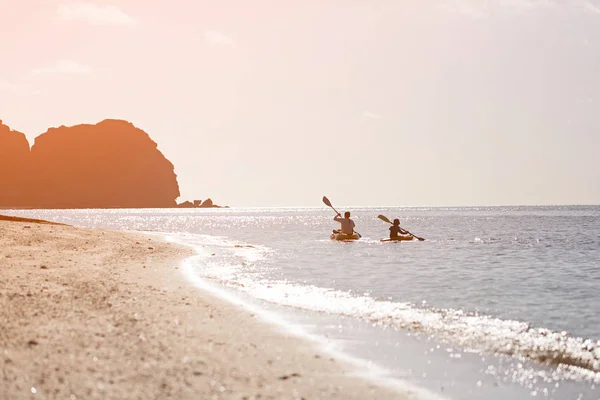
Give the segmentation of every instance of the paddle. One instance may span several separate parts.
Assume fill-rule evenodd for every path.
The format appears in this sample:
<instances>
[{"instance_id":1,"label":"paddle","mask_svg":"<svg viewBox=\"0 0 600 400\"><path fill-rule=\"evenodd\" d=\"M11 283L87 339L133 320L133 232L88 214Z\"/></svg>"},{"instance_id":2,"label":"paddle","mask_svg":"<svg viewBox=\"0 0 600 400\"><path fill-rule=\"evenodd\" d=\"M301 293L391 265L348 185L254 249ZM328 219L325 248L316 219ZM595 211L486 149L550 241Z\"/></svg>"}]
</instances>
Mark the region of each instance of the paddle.
<instances>
[{"instance_id":1,"label":"paddle","mask_svg":"<svg viewBox=\"0 0 600 400\"><path fill-rule=\"evenodd\" d=\"M340 215L340 213L334 208L329 200L326 196L325 197L324 195L322 200L324 203L326 205L333 209L336 213L336 215ZM358 232L354 230L355 233L358 234L359 237L362 237L362 235Z\"/></svg>"},{"instance_id":2,"label":"paddle","mask_svg":"<svg viewBox=\"0 0 600 400\"><path fill-rule=\"evenodd\" d=\"M393 225L393 224L388 218L383 215L378 215L378 218L384 221L385 222L389 223ZM416 238L420 241L424 241L426 239L417 236L406 230L402 228L405 231L409 234Z\"/></svg>"}]
</instances>

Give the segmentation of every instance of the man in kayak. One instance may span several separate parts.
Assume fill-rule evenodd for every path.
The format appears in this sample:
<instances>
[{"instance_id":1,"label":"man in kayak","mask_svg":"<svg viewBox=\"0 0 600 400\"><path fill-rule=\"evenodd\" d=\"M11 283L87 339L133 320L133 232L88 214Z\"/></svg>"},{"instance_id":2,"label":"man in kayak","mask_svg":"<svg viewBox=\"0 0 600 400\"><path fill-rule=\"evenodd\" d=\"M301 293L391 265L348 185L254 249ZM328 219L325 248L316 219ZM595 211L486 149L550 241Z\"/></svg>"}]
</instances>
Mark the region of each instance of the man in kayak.
<instances>
[{"instance_id":1,"label":"man in kayak","mask_svg":"<svg viewBox=\"0 0 600 400\"><path fill-rule=\"evenodd\" d=\"M338 213L336 217L334 217L334 221L340 222L341 226L341 232L345 235L353 235L354 233L354 229L355 225L354 221L350 218L350 211L345 211L343 219L341 215L341 214ZM336 233L338 232L333 231Z\"/></svg>"},{"instance_id":2,"label":"man in kayak","mask_svg":"<svg viewBox=\"0 0 600 400\"><path fill-rule=\"evenodd\" d=\"M389 229L390 233L390 239L394 239L398 238L400 234L405 235L409 235L411 234L400 227L400 222L398 218L394 219L393 224Z\"/></svg>"}]
</instances>

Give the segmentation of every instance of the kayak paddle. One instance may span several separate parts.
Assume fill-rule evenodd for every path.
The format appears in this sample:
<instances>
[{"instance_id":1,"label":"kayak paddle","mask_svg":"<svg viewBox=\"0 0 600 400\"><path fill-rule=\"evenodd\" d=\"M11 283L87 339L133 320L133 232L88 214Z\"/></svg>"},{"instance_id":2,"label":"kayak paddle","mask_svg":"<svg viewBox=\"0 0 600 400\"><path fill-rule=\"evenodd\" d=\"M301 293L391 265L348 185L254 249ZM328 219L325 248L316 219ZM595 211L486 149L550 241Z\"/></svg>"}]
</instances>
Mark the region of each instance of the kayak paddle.
<instances>
[{"instance_id":1,"label":"kayak paddle","mask_svg":"<svg viewBox=\"0 0 600 400\"><path fill-rule=\"evenodd\" d=\"M323 196L323 200L322 198L323 203L331 208L335 211L337 215L340 215L340 213L334 208L329 200L326 196ZM354 232L360 236L358 237L362 237L362 236L359 232L355 231Z\"/></svg>"},{"instance_id":2,"label":"kayak paddle","mask_svg":"<svg viewBox=\"0 0 600 400\"><path fill-rule=\"evenodd\" d=\"M383 215L378 215L378 218L384 221L385 222L389 223L393 225L393 224L388 218ZM403 228L401 228L409 234L416 238L420 241L424 241L426 239L417 236L408 231Z\"/></svg>"},{"instance_id":3,"label":"kayak paddle","mask_svg":"<svg viewBox=\"0 0 600 400\"><path fill-rule=\"evenodd\" d=\"M340 214L332 205L328 198L325 196L324 195L322 200L324 203L325 204L333 209L336 213L336 214Z\"/></svg>"}]
</instances>

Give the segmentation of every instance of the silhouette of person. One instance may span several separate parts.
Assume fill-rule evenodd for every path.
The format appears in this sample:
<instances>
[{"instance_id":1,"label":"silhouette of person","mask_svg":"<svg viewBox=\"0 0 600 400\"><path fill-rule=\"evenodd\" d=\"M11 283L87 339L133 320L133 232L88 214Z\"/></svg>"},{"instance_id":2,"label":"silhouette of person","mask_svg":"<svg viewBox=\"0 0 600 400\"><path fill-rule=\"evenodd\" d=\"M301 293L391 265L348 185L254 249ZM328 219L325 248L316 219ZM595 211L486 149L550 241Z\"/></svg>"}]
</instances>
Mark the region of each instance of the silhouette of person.
<instances>
[{"instance_id":1,"label":"silhouette of person","mask_svg":"<svg viewBox=\"0 0 600 400\"><path fill-rule=\"evenodd\" d=\"M393 224L389 229L390 233L390 238L393 239L399 237L400 234L405 235L409 234L409 233L400 227L400 222L398 218L394 219Z\"/></svg>"},{"instance_id":2,"label":"silhouette of person","mask_svg":"<svg viewBox=\"0 0 600 400\"><path fill-rule=\"evenodd\" d=\"M354 229L355 225L354 221L350 218L350 211L345 211L343 219L341 215L341 214L338 213L336 217L334 217L335 222L340 222L341 226L341 232L345 235L353 235L354 233Z\"/></svg>"}]
</instances>

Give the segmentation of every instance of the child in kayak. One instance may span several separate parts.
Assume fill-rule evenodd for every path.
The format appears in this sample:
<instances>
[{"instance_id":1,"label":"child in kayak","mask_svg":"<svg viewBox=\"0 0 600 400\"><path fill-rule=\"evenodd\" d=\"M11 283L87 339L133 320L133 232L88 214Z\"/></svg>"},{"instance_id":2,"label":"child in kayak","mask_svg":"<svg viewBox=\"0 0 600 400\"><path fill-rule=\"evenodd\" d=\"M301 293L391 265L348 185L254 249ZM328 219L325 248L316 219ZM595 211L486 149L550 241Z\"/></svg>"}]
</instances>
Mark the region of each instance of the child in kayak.
<instances>
[{"instance_id":1,"label":"child in kayak","mask_svg":"<svg viewBox=\"0 0 600 400\"><path fill-rule=\"evenodd\" d=\"M410 233L401 228L399 219L395 218L397 219L394 219L393 224L389 229L390 233L390 239L394 239L398 238L400 234L405 235L410 235Z\"/></svg>"},{"instance_id":2,"label":"child in kayak","mask_svg":"<svg viewBox=\"0 0 600 400\"><path fill-rule=\"evenodd\" d=\"M334 220L341 223L341 230L334 231L334 233L337 233L341 231L344 235L349 235L349 236L354 234L354 229L355 225L354 221L350 218L350 212L346 211L343 218L339 212L335 218L334 216Z\"/></svg>"}]
</instances>

